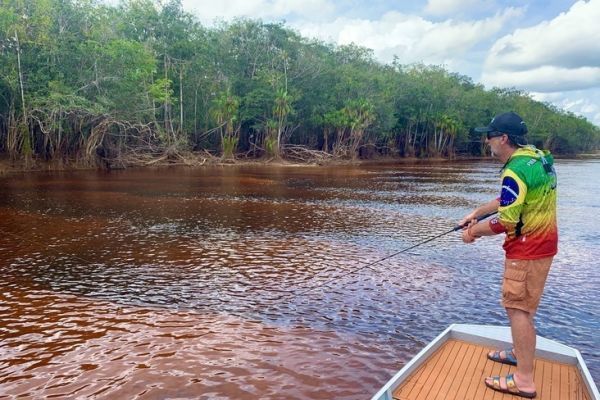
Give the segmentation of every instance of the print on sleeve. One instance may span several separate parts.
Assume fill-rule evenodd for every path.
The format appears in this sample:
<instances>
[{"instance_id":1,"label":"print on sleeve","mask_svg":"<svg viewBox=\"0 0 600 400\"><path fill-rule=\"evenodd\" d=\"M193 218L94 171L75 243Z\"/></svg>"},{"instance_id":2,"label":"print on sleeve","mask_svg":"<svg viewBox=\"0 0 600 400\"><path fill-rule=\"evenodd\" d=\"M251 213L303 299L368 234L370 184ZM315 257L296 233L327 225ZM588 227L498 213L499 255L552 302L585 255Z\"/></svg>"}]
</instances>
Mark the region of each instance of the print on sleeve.
<instances>
[{"instance_id":1,"label":"print on sleeve","mask_svg":"<svg viewBox=\"0 0 600 400\"><path fill-rule=\"evenodd\" d=\"M519 186L516 180L509 176L505 176L502 182L502 187L500 199L500 205L503 207L509 206L515 202L519 196Z\"/></svg>"}]
</instances>

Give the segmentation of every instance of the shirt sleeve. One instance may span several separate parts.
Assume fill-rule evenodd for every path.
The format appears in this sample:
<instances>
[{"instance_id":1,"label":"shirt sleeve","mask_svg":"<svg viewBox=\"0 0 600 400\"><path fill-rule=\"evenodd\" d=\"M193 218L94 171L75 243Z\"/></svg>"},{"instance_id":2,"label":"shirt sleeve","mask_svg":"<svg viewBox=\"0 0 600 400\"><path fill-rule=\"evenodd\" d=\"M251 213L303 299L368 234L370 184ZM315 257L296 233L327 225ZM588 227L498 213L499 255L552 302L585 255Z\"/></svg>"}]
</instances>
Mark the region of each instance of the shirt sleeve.
<instances>
[{"instance_id":1,"label":"shirt sleeve","mask_svg":"<svg viewBox=\"0 0 600 400\"><path fill-rule=\"evenodd\" d=\"M500 197L500 201L498 221L504 228L508 237L512 238L516 236L516 229L517 225L520 221L521 214L527 192L527 187L521 178L510 169L506 169L502 175L502 187Z\"/></svg>"},{"instance_id":2,"label":"shirt sleeve","mask_svg":"<svg viewBox=\"0 0 600 400\"><path fill-rule=\"evenodd\" d=\"M489 221L489 226L492 231L497 234L503 233L506 232L506 228L499 222L498 218L494 218Z\"/></svg>"}]
</instances>

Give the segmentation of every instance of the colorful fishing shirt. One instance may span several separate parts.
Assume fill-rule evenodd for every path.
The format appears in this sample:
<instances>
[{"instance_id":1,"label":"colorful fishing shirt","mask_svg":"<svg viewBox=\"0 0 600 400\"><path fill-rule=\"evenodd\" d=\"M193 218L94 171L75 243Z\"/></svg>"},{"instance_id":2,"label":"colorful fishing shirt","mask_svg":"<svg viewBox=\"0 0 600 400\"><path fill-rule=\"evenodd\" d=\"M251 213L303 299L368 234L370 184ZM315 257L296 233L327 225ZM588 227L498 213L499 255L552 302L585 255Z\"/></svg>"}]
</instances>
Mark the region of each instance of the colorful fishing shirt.
<instances>
[{"instance_id":1,"label":"colorful fishing shirt","mask_svg":"<svg viewBox=\"0 0 600 400\"><path fill-rule=\"evenodd\" d=\"M541 151L532 146L526 146L516 150L505 165L502 172L502 187L499 202L498 217L490 221L490 226L495 233L506 232L506 238L503 246L508 259L534 259L552 256L557 253L558 235L556 217L556 188L557 182L556 175L553 165L553 156L547 151Z\"/></svg>"}]
</instances>

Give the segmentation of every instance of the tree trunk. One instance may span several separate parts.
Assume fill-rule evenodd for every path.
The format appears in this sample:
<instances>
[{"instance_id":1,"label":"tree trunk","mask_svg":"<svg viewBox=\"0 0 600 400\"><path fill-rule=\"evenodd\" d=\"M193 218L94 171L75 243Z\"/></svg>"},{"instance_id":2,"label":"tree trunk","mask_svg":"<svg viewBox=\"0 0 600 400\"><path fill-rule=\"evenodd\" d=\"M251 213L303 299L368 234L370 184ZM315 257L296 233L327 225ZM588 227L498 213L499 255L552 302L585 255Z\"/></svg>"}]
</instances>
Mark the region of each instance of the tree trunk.
<instances>
[{"instance_id":1,"label":"tree trunk","mask_svg":"<svg viewBox=\"0 0 600 400\"><path fill-rule=\"evenodd\" d=\"M23 77L21 65L20 54L20 45L17 31L15 30L16 49L17 55L18 72L19 78L20 90L23 112L23 122L27 124L27 110L24 96L24 92Z\"/></svg>"},{"instance_id":2,"label":"tree trunk","mask_svg":"<svg viewBox=\"0 0 600 400\"><path fill-rule=\"evenodd\" d=\"M194 102L194 138L196 141L196 136L195 136L198 129L197 122L197 113L198 93L198 87L197 85L195 89Z\"/></svg>"},{"instance_id":3,"label":"tree trunk","mask_svg":"<svg viewBox=\"0 0 600 400\"><path fill-rule=\"evenodd\" d=\"M171 137L172 133L170 128L169 117L169 106L168 101L169 97L168 90L169 90L168 85L165 84L165 90L164 113L164 125L167 138L167 142L170 146L171 142ZM164 73L165 81L169 80L168 79L168 59L165 50L164 61Z\"/></svg>"},{"instance_id":4,"label":"tree trunk","mask_svg":"<svg viewBox=\"0 0 600 400\"><path fill-rule=\"evenodd\" d=\"M7 124L7 131L6 148L9 155L11 161L16 161L18 153L18 135L17 122L15 116L15 108L14 103L12 100L9 106L9 114Z\"/></svg>"},{"instance_id":5,"label":"tree trunk","mask_svg":"<svg viewBox=\"0 0 600 400\"><path fill-rule=\"evenodd\" d=\"M151 103L153 119L154 122L156 127L158 127L157 117L156 112L156 103L154 97L150 98L149 93L147 93L148 98ZM152 73L150 76L150 84L152 85L154 84L153 75Z\"/></svg>"},{"instance_id":6,"label":"tree trunk","mask_svg":"<svg viewBox=\"0 0 600 400\"><path fill-rule=\"evenodd\" d=\"M184 112L183 109L183 65L181 65L180 68L180 122L179 133L183 133Z\"/></svg>"}]
</instances>

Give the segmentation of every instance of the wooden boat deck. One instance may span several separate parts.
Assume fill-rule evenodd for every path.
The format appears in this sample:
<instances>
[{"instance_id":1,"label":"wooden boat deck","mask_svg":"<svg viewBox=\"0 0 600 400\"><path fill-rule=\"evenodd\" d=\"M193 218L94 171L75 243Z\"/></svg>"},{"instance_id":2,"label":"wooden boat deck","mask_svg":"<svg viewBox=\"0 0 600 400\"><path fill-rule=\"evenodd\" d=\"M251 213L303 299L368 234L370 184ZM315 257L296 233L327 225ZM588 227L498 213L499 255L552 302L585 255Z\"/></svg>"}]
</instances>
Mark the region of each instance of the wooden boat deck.
<instances>
[{"instance_id":1,"label":"wooden boat deck","mask_svg":"<svg viewBox=\"0 0 600 400\"><path fill-rule=\"evenodd\" d=\"M393 396L395 400L513 400L518 400L523 398L493 391L485 386L483 381L486 376L505 375L514 371L515 367L490 361L486 356L490 348L454 339L450 339L441 346L428 360L415 371L394 391ZM542 359L535 359L534 369L537 392L536 400L592 400L583 383L581 376L575 366Z\"/></svg>"}]
</instances>

